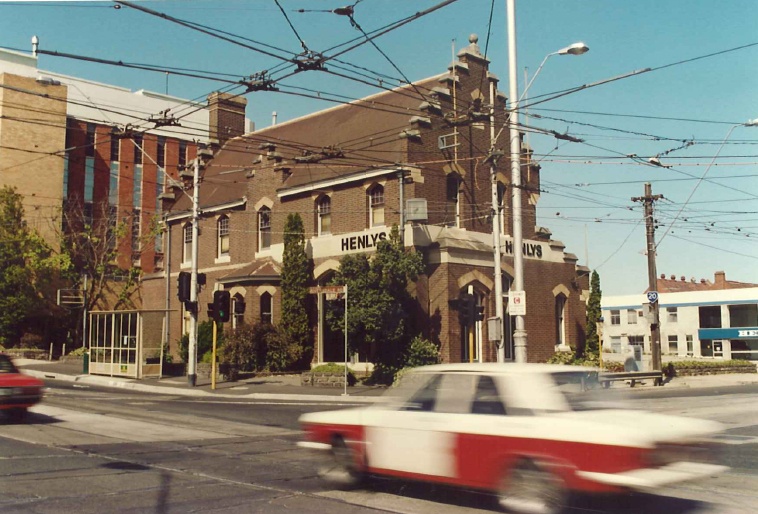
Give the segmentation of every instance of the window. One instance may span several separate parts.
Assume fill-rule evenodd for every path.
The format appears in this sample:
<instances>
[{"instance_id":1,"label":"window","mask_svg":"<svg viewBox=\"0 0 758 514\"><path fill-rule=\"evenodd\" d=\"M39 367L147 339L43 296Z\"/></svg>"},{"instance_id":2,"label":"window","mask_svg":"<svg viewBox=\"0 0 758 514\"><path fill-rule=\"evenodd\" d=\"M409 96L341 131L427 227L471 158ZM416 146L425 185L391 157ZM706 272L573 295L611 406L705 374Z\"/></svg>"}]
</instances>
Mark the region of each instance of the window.
<instances>
[{"instance_id":1,"label":"window","mask_svg":"<svg viewBox=\"0 0 758 514\"><path fill-rule=\"evenodd\" d=\"M621 353L621 338L616 336L614 336L610 338L611 342L611 349L612 353Z\"/></svg>"},{"instance_id":2,"label":"window","mask_svg":"<svg viewBox=\"0 0 758 514\"><path fill-rule=\"evenodd\" d=\"M611 310L611 325L620 325L620 310Z\"/></svg>"},{"instance_id":3,"label":"window","mask_svg":"<svg viewBox=\"0 0 758 514\"><path fill-rule=\"evenodd\" d=\"M676 335L669 335L668 338L668 352L672 354L678 354L678 336Z\"/></svg>"},{"instance_id":4,"label":"window","mask_svg":"<svg viewBox=\"0 0 758 514\"><path fill-rule=\"evenodd\" d=\"M110 141L110 162L118 162L119 160L120 140L116 137L112 135Z\"/></svg>"},{"instance_id":5,"label":"window","mask_svg":"<svg viewBox=\"0 0 758 514\"><path fill-rule=\"evenodd\" d=\"M157 145L157 150L156 161L158 166L165 169L165 152L166 140L165 136L158 136Z\"/></svg>"},{"instance_id":6,"label":"window","mask_svg":"<svg viewBox=\"0 0 758 514\"><path fill-rule=\"evenodd\" d=\"M460 214L459 209L459 190L460 180L457 174L448 174L446 181L446 199L444 225L450 227L458 227L459 225Z\"/></svg>"},{"instance_id":7,"label":"window","mask_svg":"<svg viewBox=\"0 0 758 514\"><path fill-rule=\"evenodd\" d=\"M187 145L186 141L179 141L178 165L180 167L186 166L187 158Z\"/></svg>"},{"instance_id":8,"label":"window","mask_svg":"<svg viewBox=\"0 0 758 514\"><path fill-rule=\"evenodd\" d=\"M183 263L187 264L191 261L192 255L192 249L193 231L191 223L187 223L183 229Z\"/></svg>"},{"instance_id":9,"label":"window","mask_svg":"<svg viewBox=\"0 0 758 514\"><path fill-rule=\"evenodd\" d=\"M96 143L95 134L95 125L91 123L87 123L86 128L85 153L85 157L94 157L95 153L95 141Z\"/></svg>"},{"instance_id":10,"label":"window","mask_svg":"<svg viewBox=\"0 0 758 514\"><path fill-rule=\"evenodd\" d=\"M143 154L142 150L143 140L143 136L140 134L135 134L132 139L134 148L133 155L133 160L135 164L143 164Z\"/></svg>"},{"instance_id":11,"label":"window","mask_svg":"<svg viewBox=\"0 0 758 514\"><path fill-rule=\"evenodd\" d=\"M318 217L317 224L317 235L330 234L331 232L331 200L328 196L324 196L318 201L317 208L317 213Z\"/></svg>"},{"instance_id":12,"label":"window","mask_svg":"<svg viewBox=\"0 0 758 514\"><path fill-rule=\"evenodd\" d=\"M506 414L505 408L500 398L495 382L491 376L481 376L478 383L471 409L472 414L502 415Z\"/></svg>"},{"instance_id":13,"label":"window","mask_svg":"<svg viewBox=\"0 0 758 514\"><path fill-rule=\"evenodd\" d=\"M245 304L244 299L240 294L236 294L231 298L232 324L232 328L235 329L242 325L244 321Z\"/></svg>"},{"instance_id":14,"label":"window","mask_svg":"<svg viewBox=\"0 0 758 514\"><path fill-rule=\"evenodd\" d=\"M638 312L634 309L627 309L627 323L630 324L637 324Z\"/></svg>"},{"instance_id":15,"label":"window","mask_svg":"<svg viewBox=\"0 0 758 514\"><path fill-rule=\"evenodd\" d=\"M110 167L109 187L108 202L109 206L114 206L118 205L119 195L119 178L120 166L118 162L111 162Z\"/></svg>"},{"instance_id":16,"label":"window","mask_svg":"<svg viewBox=\"0 0 758 514\"><path fill-rule=\"evenodd\" d=\"M508 233L505 221L505 209L507 205L505 201L506 193L506 187L502 182L498 182L497 188L499 211L499 217L500 229L502 234L506 234Z\"/></svg>"},{"instance_id":17,"label":"window","mask_svg":"<svg viewBox=\"0 0 758 514\"><path fill-rule=\"evenodd\" d=\"M84 196L84 201L87 203L92 203L94 196L94 167L95 169L94 161L94 157L85 157L85 173Z\"/></svg>"},{"instance_id":18,"label":"window","mask_svg":"<svg viewBox=\"0 0 758 514\"><path fill-rule=\"evenodd\" d=\"M261 251L269 249L271 245L271 209L267 207L262 207L258 214L258 223L259 231L258 235L259 243L259 250Z\"/></svg>"},{"instance_id":19,"label":"window","mask_svg":"<svg viewBox=\"0 0 758 514\"><path fill-rule=\"evenodd\" d=\"M271 294L267 293L263 293L260 298L260 319L261 323L273 324L273 299Z\"/></svg>"},{"instance_id":20,"label":"window","mask_svg":"<svg viewBox=\"0 0 758 514\"><path fill-rule=\"evenodd\" d=\"M678 316L678 314L677 307L668 307L666 308L667 314L667 322L669 322L673 323L677 322Z\"/></svg>"},{"instance_id":21,"label":"window","mask_svg":"<svg viewBox=\"0 0 758 514\"><path fill-rule=\"evenodd\" d=\"M224 215L219 218L217 222L218 246L218 257L225 256L229 256L229 241L230 237L229 226L229 220L228 216Z\"/></svg>"},{"instance_id":22,"label":"window","mask_svg":"<svg viewBox=\"0 0 758 514\"><path fill-rule=\"evenodd\" d=\"M694 350L693 335L686 335L686 337L687 356L693 356L694 354Z\"/></svg>"},{"instance_id":23,"label":"window","mask_svg":"<svg viewBox=\"0 0 758 514\"><path fill-rule=\"evenodd\" d=\"M131 234L131 238L132 252L135 254L139 253L141 249L141 241L140 237L141 233L141 213L139 209L135 209L132 215Z\"/></svg>"},{"instance_id":24,"label":"window","mask_svg":"<svg viewBox=\"0 0 758 514\"><path fill-rule=\"evenodd\" d=\"M134 168L133 179L133 207L137 208L141 207L142 195L142 178L143 168L141 164L135 164Z\"/></svg>"},{"instance_id":25,"label":"window","mask_svg":"<svg viewBox=\"0 0 758 514\"><path fill-rule=\"evenodd\" d=\"M384 215L384 188L380 185L375 185L370 189L368 194L369 198L369 227L384 226L385 222Z\"/></svg>"},{"instance_id":26,"label":"window","mask_svg":"<svg viewBox=\"0 0 758 514\"><path fill-rule=\"evenodd\" d=\"M565 318L566 296L562 294L558 294L555 299L556 328L556 345L562 346L566 344L565 339Z\"/></svg>"}]
</instances>

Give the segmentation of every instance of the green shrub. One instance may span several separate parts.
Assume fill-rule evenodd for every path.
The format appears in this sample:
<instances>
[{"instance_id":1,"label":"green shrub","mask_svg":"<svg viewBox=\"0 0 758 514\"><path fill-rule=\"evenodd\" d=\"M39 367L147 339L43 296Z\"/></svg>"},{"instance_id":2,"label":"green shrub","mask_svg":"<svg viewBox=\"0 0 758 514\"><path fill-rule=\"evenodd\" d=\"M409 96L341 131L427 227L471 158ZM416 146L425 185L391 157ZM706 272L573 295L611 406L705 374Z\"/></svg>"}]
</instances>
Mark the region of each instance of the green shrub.
<instances>
[{"instance_id":1,"label":"green shrub","mask_svg":"<svg viewBox=\"0 0 758 514\"><path fill-rule=\"evenodd\" d=\"M439 348L436 344L419 336L412 339L405 355L405 367L417 367L427 365L437 364L441 362L441 358Z\"/></svg>"},{"instance_id":2,"label":"green shrub","mask_svg":"<svg viewBox=\"0 0 758 514\"><path fill-rule=\"evenodd\" d=\"M41 335L26 332L21 338L20 343L20 348L29 349L42 349L43 345L43 339Z\"/></svg>"},{"instance_id":3,"label":"green shrub","mask_svg":"<svg viewBox=\"0 0 758 514\"><path fill-rule=\"evenodd\" d=\"M264 335L264 339L266 346L266 355L265 360L267 369L271 371L284 371L293 370L299 362L302 356L303 348L298 342L292 340L285 331L273 326L270 331Z\"/></svg>"},{"instance_id":4,"label":"green shrub","mask_svg":"<svg viewBox=\"0 0 758 514\"><path fill-rule=\"evenodd\" d=\"M202 356L212 349L213 331L213 321L199 322L197 328L198 332L197 355ZM180 359L184 362L188 362L189 334L183 334L179 341L178 346ZM224 340L223 334L219 329L217 336L217 347L222 347Z\"/></svg>"},{"instance_id":5,"label":"green shrub","mask_svg":"<svg viewBox=\"0 0 758 514\"><path fill-rule=\"evenodd\" d=\"M345 371L345 366L343 365L332 363L327 363L315 367L310 371L313 373L326 373L344 375ZM357 379L353 372L348 367L347 374L348 385L352 386L357 383Z\"/></svg>"},{"instance_id":6,"label":"green shrub","mask_svg":"<svg viewBox=\"0 0 758 514\"><path fill-rule=\"evenodd\" d=\"M253 371L258 367L258 363L265 359L265 347L263 341L263 337L265 333L265 326L244 324L227 333L225 343L219 353L219 359L225 366L227 378L231 380L237 380L241 371Z\"/></svg>"},{"instance_id":7,"label":"green shrub","mask_svg":"<svg viewBox=\"0 0 758 514\"><path fill-rule=\"evenodd\" d=\"M87 348L83 346L80 347L72 351L67 354L69 356L76 357L80 357L84 355L87 351Z\"/></svg>"},{"instance_id":8,"label":"green shrub","mask_svg":"<svg viewBox=\"0 0 758 514\"><path fill-rule=\"evenodd\" d=\"M687 361L673 361L668 363L663 366L663 372L668 377L673 377L677 375L678 371L691 370L704 370L716 368L730 367L743 368L748 372L752 372L756 366L754 362L745 360L689 360Z\"/></svg>"}]
</instances>

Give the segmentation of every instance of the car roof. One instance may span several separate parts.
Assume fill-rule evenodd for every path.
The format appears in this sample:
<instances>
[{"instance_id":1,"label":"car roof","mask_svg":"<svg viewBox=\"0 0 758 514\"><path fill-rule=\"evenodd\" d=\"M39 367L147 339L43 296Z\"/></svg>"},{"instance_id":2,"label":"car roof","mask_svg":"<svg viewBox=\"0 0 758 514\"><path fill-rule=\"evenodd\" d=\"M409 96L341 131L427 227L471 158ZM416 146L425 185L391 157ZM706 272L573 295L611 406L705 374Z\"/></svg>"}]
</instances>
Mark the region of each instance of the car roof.
<instances>
[{"instance_id":1,"label":"car roof","mask_svg":"<svg viewBox=\"0 0 758 514\"><path fill-rule=\"evenodd\" d=\"M463 372L467 373L512 374L553 373L590 372L596 372L599 370L591 367L556 364L522 363L512 363L458 363L431 365L415 368L412 372L435 373L448 373Z\"/></svg>"}]
</instances>

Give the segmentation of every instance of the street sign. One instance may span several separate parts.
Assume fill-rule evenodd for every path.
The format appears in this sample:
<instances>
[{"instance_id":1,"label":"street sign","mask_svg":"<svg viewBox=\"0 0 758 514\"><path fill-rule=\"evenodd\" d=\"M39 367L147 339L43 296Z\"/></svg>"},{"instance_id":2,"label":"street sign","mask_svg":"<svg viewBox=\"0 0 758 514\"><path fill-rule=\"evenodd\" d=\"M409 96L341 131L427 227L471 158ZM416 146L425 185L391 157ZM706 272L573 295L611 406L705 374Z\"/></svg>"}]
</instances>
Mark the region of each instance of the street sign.
<instances>
[{"instance_id":1,"label":"street sign","mask_svg":"<svg viewBox=\"0 0 758 514\"><path fill-rule=\"evenodd\" d=\"M525 291L510 291L509 295L509 299L508 310L510 315L526 315L526 302Z\"/></svg>"},{"instance_id":2,"label":"street sign","mask_svg":"<svg viewBox=\"0 0 758 514\"><path fill-rule=\"evenodd\" d=\"M647 294L647 298L650 303L656 303L658 299L659 296L657 291L649 291L645 294Z\"/></svg>"},{"instance_id":3,"label":"street sign","mask_svg":"<svg viewBox=\"0 0 758 514\"><path fill-rule=\"evenodd\" d=\"M336 286L315 286L309 288L309 293L314 294L324 293L325 294L341 294L345 293L345 286L340 285Z\"/></svg>"},{"instance_id":4,"label":"street sign","mask_svg":"<svg viewBox=\"0 0 758 514\"><path fill-rule=\"evenodd\" d=\"M83 291L78 289L59 289L57 292L57 304L60 306L67 306L80 307L84 306L85 297Z\"/></svg>"}]
</instances>

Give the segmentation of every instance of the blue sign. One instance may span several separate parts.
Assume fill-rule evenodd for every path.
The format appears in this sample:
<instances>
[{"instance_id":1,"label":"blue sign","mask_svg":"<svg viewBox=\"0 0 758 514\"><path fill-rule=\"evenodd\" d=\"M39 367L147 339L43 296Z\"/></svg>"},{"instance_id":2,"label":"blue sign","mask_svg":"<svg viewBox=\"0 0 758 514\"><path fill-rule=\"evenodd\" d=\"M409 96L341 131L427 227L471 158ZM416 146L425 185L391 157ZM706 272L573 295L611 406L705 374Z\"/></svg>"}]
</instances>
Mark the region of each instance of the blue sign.
<instances>
[{"instance_id":1,"label":"blue sign","mask_svg":"<svg viewBox=\"0 0 758 514\"><path fill-rule=\"evenodd\" d=\"M656 303L658 300L658 296L659 296L657 291L649 291L646 293L647 297L647 298L650 303Z\"/></svg>"},{"instance_id":2,"label":"blue sign","mask_svg":"<svg viewBox=\"0 0 758 514\"><path fill-rule=\"evenodd\" d=\"M702 340L705 339L758 339L758 327L740 327L736 328L714 328L698 329L698 338Z\"/></svg>"}]
</instances>

